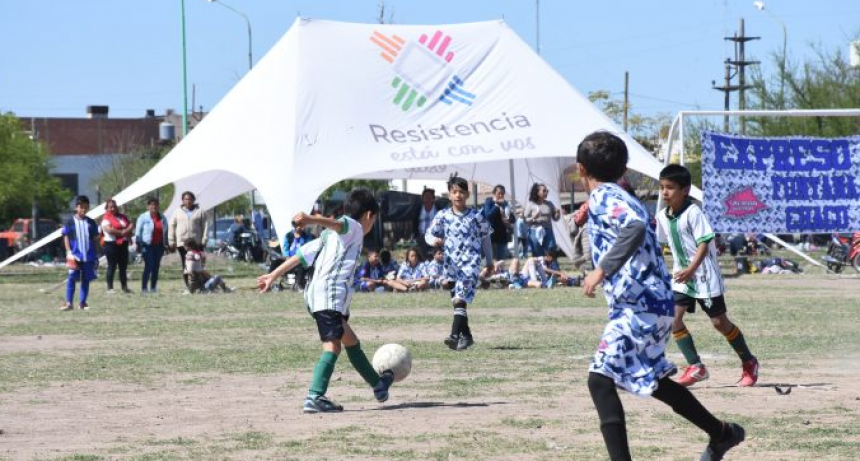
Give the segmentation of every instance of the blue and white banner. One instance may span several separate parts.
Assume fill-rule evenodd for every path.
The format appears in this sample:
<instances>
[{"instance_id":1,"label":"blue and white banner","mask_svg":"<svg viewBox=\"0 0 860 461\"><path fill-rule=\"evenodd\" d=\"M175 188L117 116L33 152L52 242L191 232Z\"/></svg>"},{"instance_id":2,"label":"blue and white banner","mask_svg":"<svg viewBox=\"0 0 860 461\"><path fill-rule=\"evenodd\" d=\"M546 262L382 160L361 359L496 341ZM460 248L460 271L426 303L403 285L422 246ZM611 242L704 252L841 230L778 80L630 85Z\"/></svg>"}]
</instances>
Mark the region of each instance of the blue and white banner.
<instances>
[{"instance_id":1,"label":"blue and white banner","mask_svg":"<svg viewBox=\"0 0 860 461\"><path fill-rule=\"evenodd\" d=\"M707 217L716 232L816 233L860 231L860 136L837 138L785 137L773 138L758 138L703 131L701 139L702 145L703 205Z\"/></svg>"}]
</instances>

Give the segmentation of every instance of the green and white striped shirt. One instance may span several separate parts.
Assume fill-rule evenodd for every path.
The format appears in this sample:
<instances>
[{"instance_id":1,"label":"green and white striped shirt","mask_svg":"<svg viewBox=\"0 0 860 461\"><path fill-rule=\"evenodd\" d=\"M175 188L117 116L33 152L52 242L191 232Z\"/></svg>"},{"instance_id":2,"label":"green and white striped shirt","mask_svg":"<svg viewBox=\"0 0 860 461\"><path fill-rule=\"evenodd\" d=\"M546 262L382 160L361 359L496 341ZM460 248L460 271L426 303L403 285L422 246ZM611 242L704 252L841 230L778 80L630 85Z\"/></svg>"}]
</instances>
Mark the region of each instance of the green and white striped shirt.
<instances>
[{"instance_id":1,"label":"green and white striped shirt","mask_svg":"<svg viewBox=\"0 0 860 461\"><path fill-rule=\"evenodd\" d=\"M683 293L691 297L702 299L716 297L726 292L717 258L718 254L714 241L715 235L701 209L695 204L687 200L676 213L672 214L668 207L657 213L657 237L660 242L668 244L673 255L673 274L687 268L694 258L699 244L704 242L708 243L708 253L697 269L695 275L685 283L678 283L673 280L673 291Z\"/></svg>"},{"instance_id":2,"label":"green and white striped shirt","mask_svg":"<svg viewBox=\"0 0 860 461\"><path fill-rule=\"evenodd\" d=\"M296 253L305 269L313 264L315 268L313 277L305 291L305 298L310 313L326 310L334 310L348 316L352 292L353 279L357 262L362 250L364 232L360 223L344 215L340 220L343 226L341 233L327 229L317 238L300 247Z\"/></svg>"}]
</instances>

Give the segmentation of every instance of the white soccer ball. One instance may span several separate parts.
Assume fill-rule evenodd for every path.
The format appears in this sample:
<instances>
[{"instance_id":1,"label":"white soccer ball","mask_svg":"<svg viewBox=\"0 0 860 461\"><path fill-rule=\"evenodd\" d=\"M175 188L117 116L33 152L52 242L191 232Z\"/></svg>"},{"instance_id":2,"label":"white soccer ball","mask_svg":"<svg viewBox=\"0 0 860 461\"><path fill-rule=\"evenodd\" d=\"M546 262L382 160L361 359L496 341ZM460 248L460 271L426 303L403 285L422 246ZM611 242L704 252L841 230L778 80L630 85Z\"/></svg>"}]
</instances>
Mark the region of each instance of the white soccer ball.
<instances>
[{"instance_id":1,"label":"white soccer ball","mask_svg":"<svg viewBox=\"0 0 860 461\"><path fill-rule=\"evenodd\" d=\"M391 370L394 374L394 381L397 382L401 381L407 377L411 371L412 363L411 355L408 349L401 345L392 343L381 346L375 353L372 360L372 365L379 374L386 370Z\"/></svg>"}]
</instances>

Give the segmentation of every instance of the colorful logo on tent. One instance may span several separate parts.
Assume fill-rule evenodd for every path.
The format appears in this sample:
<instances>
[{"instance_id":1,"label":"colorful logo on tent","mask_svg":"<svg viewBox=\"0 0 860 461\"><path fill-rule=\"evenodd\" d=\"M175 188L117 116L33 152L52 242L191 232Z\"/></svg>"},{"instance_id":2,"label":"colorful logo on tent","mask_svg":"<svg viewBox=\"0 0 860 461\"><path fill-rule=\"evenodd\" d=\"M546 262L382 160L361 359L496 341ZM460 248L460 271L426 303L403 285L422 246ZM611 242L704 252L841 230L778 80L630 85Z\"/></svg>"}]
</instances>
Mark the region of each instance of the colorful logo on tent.
<instances>
[{"instance_id":1,"label":"colorful logo on tent","mask_svg":"<svg viewBox=\"0 0 860 461\"><path fill-rule=\"evenodd\" d=\"M408 42L397 35L386 36L375 30L369 39L383 50L380 56L393 65L394 77L391 84L395 91L393 103L405 111L422 107L430 100L434 98L449 105L457 103L471 106L477 96L465 90L462 79L458 76L450 63L454 58L454 53L448 49L452 39L438 30L430 37L423 33L417 42Z\"/></svg>"}]
</instances>

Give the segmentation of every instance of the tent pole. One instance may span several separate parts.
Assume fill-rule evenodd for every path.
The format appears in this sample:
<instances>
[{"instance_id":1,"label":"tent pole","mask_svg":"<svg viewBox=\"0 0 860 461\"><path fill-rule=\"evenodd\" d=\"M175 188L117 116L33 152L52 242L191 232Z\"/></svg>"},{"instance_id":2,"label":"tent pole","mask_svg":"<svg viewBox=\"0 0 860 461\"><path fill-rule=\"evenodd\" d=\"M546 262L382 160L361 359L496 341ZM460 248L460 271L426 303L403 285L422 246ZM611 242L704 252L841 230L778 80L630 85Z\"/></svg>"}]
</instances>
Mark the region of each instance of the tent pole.
<instances>
[{"instance_id":1,"label":"tent pole","mask_svg":"<svg viewBox=\"0 0 860 461\"><path fill-rule=\"evenodd\" d=\"M510 180L511 208L514 212L515 221L513 227L514 231L513 246L513 257L518 259L519 253L519 240L518 227L516 224L516 209L515 205L516 195L515 181L514 160L510 158L508 162Z\"/></svg>"}]
</instances>

